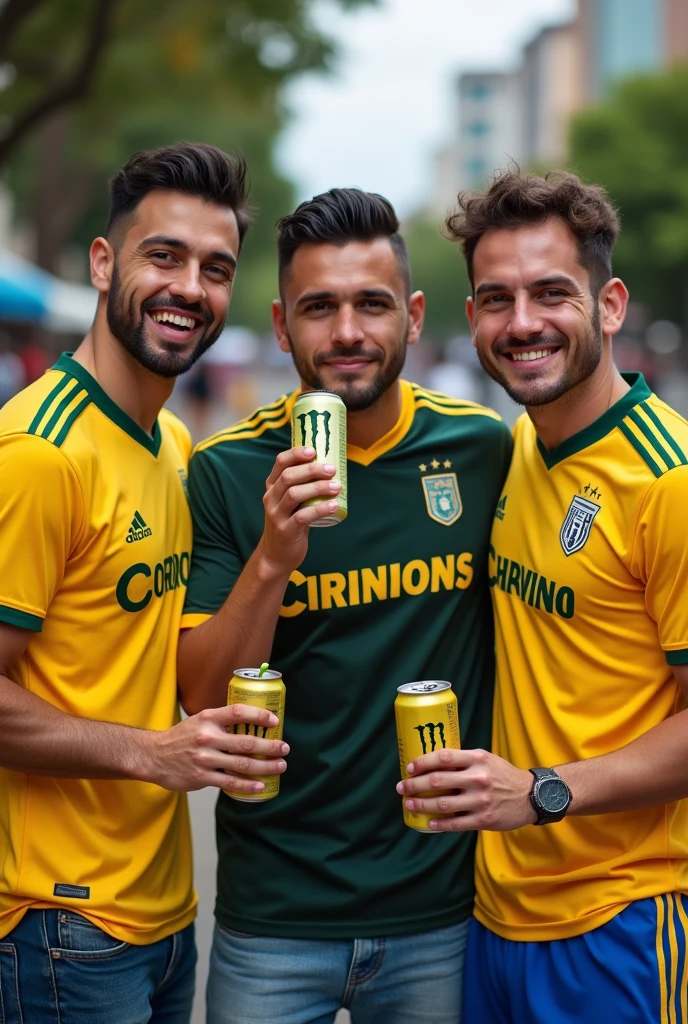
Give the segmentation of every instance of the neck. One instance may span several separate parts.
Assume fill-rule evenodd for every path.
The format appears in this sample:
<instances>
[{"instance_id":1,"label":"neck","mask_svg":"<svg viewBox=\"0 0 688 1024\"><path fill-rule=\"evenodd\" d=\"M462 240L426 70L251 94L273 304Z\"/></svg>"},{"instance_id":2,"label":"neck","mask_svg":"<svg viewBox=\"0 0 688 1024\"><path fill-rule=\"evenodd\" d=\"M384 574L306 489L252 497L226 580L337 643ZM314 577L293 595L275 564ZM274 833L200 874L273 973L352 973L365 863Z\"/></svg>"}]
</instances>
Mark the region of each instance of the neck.
<instances>
[{"instance_id":1,"label":"neck","mask_svg":"<svg viewBox=\"0 0 688 1024\"><path fill-rule=\"evenodd\" d=\"M593 423L629 390L629 386L616 368L609 352L591 376L553 402L546 405L525 407L546 450L551 450L564 441Z\"/></svg>"},{"instance_id":2,"label":"neck","mask_svg":"<svg viewBox=\"0 0 688 1024\"><path fill-rule=\"evenodd\" d=\"M100 308L93 327L74 354L74 359L84 366L113 401L135 422L148 433L152 434L155 422L162 407L173 391L175 380L156 376L138 363L114 337L108 327Z\"/></svg>"},{"instance_id":3,"label":"neck","mask_svg":"<svg viewBox=\"0 0 688 1024\"><path fill-rule=\"evenodd\" d=\"M348 443L362 449L368 449L393 428L397 422L401 413L401 387L398 379L380 396L374 404L367 409L359 411L347 411L347 437Z\"/></svg>"}]
</instances>

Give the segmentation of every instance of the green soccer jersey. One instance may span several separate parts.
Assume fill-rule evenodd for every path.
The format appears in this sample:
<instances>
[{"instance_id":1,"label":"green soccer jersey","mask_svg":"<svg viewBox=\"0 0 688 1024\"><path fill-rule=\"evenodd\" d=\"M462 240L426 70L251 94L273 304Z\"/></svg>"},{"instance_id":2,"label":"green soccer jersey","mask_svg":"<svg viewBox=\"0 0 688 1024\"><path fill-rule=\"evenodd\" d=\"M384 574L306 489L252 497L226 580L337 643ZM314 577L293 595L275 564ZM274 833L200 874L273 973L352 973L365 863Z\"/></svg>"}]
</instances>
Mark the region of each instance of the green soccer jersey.
<instances>
[{"instance_id":1,"label":"green soccer jersey","mask_svg":"<svg viewBox=\"0 0 688 1024\"><path fill-rule=\"evenodd\" d=\"M276 630L270 664L283 672L287 693L284 735L292 748L278 798L262 804L239 803L220 793L217 809L219 864L216 915L221 925L250 933L295 938L348 938L413 933L448 926L467 918L472 911L474 834L421 834L405 826L395 785L400 778L393 706L398 686L411 680L449 679L458 698L462 746L485 747L489 744L494 670L494 645L487 562L491 525L512 450L510 433L496 412L403 382L401 415L393 429L368 450L348 446L349 517L337 527L311 530L307 557L290 578ZM279 452L289 448L293 393L200 444L190 462L189 493L194 523L194 546L183 627L195 627L219 610L262 535L264 485Z\"/></svg>"}]
</instances>

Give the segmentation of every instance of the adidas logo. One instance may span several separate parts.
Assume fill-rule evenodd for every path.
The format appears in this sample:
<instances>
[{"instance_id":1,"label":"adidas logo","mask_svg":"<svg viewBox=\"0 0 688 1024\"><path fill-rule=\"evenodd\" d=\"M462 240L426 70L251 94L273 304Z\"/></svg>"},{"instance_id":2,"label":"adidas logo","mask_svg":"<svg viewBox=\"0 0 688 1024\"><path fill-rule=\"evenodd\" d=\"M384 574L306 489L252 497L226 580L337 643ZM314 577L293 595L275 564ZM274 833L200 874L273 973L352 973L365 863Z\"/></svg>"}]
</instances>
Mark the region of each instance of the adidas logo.
<instances>
[{"instance_id":1,"label":"adidas logo","mask_svg":"<svg viewBox=\"0 0 688 1024\"><path fill-rule=\"evenodd\" d=\"M147 525L140 513L136 511L134 516L126 538L126 543L132 543L143 539L152 535L152 530Z\"/></svg>"},{"instance_id":2,"label":"adidas logo","mask_svg":"<svg viewBox=\"0 0 688 1024\"><path fill-rule=\"evenodd\" d=\"M507 500L507 495L503 496L498 503L495 513L495 518L500 520L504 520Z\"/></svg>"}]
</instances>

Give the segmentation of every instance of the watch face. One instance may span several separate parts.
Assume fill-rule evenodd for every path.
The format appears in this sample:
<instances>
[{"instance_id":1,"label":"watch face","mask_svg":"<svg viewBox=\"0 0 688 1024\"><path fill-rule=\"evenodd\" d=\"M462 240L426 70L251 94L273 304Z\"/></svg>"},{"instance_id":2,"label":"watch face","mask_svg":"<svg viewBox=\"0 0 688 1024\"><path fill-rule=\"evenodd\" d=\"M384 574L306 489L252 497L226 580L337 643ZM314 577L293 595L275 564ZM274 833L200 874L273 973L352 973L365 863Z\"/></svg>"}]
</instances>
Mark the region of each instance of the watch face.
<instances>
[{"instance_id":1,"label":"watch face","mask_svg":"<svg viewBox=\"0 0 688 1024\"><path fill-rule=\"evenodd\" d=\"M566 786L562 780L557 778L549 778L540 782L537 792L537 799L545 811L549 813L557 813L565 809L568 803L569 797L568 791Z\"/></svg>"}]
</instances>

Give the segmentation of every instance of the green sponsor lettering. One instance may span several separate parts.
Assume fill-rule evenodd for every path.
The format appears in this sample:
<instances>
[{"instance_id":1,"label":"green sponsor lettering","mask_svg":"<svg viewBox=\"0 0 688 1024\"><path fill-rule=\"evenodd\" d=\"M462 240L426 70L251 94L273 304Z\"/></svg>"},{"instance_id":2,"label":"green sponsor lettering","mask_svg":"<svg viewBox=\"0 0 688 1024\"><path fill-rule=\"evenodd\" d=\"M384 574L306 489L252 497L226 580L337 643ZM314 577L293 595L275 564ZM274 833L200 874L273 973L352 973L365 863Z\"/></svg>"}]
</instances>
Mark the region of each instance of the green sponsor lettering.
<instances>
[{"instance_id":1,"label":"green sponsor lettering","mask_svg":"<svg viewBox=\"0 0 688 1024\"><path fill-rule=\"evenodd\" d=\"M124 610L130 612L136 612L140 611L146 607L150 601L152 596L152 592L149 588L145 594L139 601L135 601L129 597L128 592L129 583L138 575L142 575L145 577L150 577L152 573L150 567L144 563L136 563L124 572L117 583L116 592L117 601Z\"/></svg>"}]
</instances>

